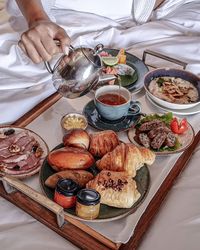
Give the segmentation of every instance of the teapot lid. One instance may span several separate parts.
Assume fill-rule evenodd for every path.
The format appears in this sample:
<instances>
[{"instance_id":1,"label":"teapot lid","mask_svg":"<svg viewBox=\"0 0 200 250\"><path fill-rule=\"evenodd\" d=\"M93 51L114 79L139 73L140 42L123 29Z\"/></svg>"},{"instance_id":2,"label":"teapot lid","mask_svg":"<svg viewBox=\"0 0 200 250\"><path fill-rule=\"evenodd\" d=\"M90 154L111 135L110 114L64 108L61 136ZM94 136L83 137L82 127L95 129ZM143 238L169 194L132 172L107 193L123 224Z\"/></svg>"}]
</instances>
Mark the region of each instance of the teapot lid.
<instances>
[{"instance_id":1,"label":"teapot lid","mask_svg":"<svg viewBox=\"0 0 200 250\"><path fill-rule=\"evenodd\" d=\"M94 49L81 47L80 48L83 54L87 59L88 60L95 66L97 67L101 67L101 60L99 55L98 54L99 52L103 50L103 46L102 44L98 44Z\"/></svg>"}]
</instances>

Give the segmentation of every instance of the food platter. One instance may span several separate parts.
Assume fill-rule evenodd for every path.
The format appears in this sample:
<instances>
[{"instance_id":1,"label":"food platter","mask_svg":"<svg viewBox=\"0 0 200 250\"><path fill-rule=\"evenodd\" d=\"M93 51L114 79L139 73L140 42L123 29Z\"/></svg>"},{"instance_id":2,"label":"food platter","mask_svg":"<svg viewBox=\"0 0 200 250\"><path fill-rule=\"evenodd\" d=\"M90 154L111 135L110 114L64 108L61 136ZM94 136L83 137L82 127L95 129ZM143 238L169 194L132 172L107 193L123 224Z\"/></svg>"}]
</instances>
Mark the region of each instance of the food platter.
<instances>
[{"instance_id":1,"label":"food platter","mask_svg":"<svg viewBox=\"0 0 200 250\"><path fill-rule=\"evenodd\" d=\"M151 148L150 149L154 151L156 155L160 156L174 154L181 152L187 149L192 143L195 135L193 127L188 122L188 129L182 134L176 134L176 137L179 143L179 144L178 148L174 149L175 148L168 148L160 150L155 150ZM137 128L132 128L127 132L129 140L134 144L138 146L141 146L135 138L136 134L137 134L136 129ZM179 122L180 120L180 119L176 117ZM161 115L160 113L159 115Z\"/></svg>"},{"instance_id":2,"label":"food platter","mask_svg":"<svg viewBox=\"0 0 200 250\"><path fill-rule=\"evenodd\" d=\"M137 202L130 208L117 208L101 204L100 213L97 219L91 220L86 220L76 216L74 208L64 209L65 213L69 216L79 220L85 221L96 222L101 222L110 221L122 218L134 212L141 203L143 202L150 187L150 176L148 168L145 164L144 166L137 171L137 174L135 178L134 178L137 184L137 188L141 195ZM55 173L55 172L48 163L46 158L45 159L40 170L40 184L43 191L46 196L52 200L53 200L54 194L54 190L46 186L45 183L46 179L50 176ZM95 175L97 174L97 170L95 166L95 165L91 167L90 167L89 171L93 173ZM53 149L57 149L61 148L64 144L59 144L58 146Z\"/></svg>"},{"instance_id":3,"label":"food platter","mask_svg":"<svg viewBox=\"0 0 200 250\"><path fill-rule=\"evenodd\" d=\"M49 149L47 145L43 139L37 134L29 129L12 126L1 126L0 129L0 136L1 134L0 143L1 147L2 146L6 143L3 139L12 139L8 136L11 136L17 134L24 133L22 137L17 140L13 141L14 143L7 148L0 150L0 153L3 160L1 160L1 172L11 176L17 177L18 179L22 179L27 178L39 172L40 169L45 158L48 154L49 153ZM36 142L37 146L37 149L41 150L41 155L35 157L31 159L33 160L38 159L37 164L33 165L33 167L31 167L32 162L29 161L30 158L25 159L21 160L16 163L15 162L14 158L19 157L27 158L25 156L27 155L31 157L31 156L36 155L36 151L34 152L35 143L33 146L32 144ZM20 168L12 168L4 170L3 165L4 167L4 157L6 157L5 159L11 163L11 159L15 164L20 165ZM11 151L10 155L9 152L10 146L14 146L18 148L17 152ZM11 131L10 135L7 136L7 138L1 138L4 137L4 133L9 132L7 131ZM28 146L30 148L31 146L31 150L28 150ZM22 167L19 162L23 163ZM27 141L30 139L30 142ZM24 141L23 143L21 142Z\"/></svg>"},{"instance_id":4,"label":"food platter","mask_svg":"<svg viewBox=\"0 0 200 250\"><path fill-rule=\"evenodd\" d=\"M126 87L129 91L133 92L137 92L141 90L143 88L144 82L144 75L148 72L148 68L147 67L142 60L135 56L127 52L126 53L126 64L131 67L135 71L131 80L124 82L122 81L121 85L124 87ZM113 56L117 56L120 50L114 49L105 48L102 50L112 55Z\"/></svg>"}]
</instances>

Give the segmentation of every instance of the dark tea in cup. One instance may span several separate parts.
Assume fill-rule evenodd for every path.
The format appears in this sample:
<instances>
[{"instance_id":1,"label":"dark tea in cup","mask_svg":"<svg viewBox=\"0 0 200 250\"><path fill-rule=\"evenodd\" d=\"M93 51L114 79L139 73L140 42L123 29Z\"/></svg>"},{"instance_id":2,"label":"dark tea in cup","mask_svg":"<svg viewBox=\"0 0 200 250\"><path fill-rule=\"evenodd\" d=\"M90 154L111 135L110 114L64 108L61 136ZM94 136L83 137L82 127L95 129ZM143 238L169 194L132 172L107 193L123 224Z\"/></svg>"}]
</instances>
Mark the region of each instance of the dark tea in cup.
<instances>
[{"instance_id":1,"label":"dark tea in cup","mask_svg":"<svg viewBox=\"0 0 200 250\"><path fill-rule=\"evenodd\" d=\"M120 119L125 116L128 115L134 115L139 113L140 111L140 107L135 103L131 101L131 94L129 90L123 87L121 87L117 85L106 85L96 90L95 95L94 102L97 110L101 117L105 119L113 121L116 120ZM135 109L137 105L137 111L133 111L129 110L134 106L134 110Z\"/></svg>"},{"instance_id":2,"label":"dark tea in cup","mask_svg":"<svg viewBox=\"0 0 200 250\"><path fill-rule=\"evenodd\" d=\"M120 105L126 103L127 101L122 95L113 93L108 93L101 95L97 98L98 100L99 101L105 104L110 105Z\"/></svg>"}]
</instances>

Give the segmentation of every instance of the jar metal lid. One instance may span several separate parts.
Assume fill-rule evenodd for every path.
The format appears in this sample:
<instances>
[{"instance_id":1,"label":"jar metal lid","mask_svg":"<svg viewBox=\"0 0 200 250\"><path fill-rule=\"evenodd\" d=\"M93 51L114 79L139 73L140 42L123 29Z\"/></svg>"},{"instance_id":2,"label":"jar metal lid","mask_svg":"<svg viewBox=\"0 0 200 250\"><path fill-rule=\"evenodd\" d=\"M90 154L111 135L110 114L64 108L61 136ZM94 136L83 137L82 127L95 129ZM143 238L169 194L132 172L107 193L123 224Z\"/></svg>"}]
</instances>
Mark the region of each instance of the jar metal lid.
<instances>
[{"instance_id":1,"label":"jar metal lid","mask_svg":"<svg viewBox=\"0 0 200 250\"><path fill-rule=\"evenodd\" d=\"M56 188L56 192L57 192L64 195L68 196L72 196L76 195L79 189L79 187L77 183L71 179L60 179L57 183Z\"/></svg>"},{"instance_id":2,"label":"jar metal lid","mask_svg":"<svg viewBox=\"0 0 200 250\"><path fill-rule=\"evenodd\" d=\"M85 205L95 205L99 203L100 201L101 196L100 195L98 191L97 193L97 191L93 189L88 189L87 188L80 190L77 194L77 201L82 204Z\"/></svg>"}]
</instances>

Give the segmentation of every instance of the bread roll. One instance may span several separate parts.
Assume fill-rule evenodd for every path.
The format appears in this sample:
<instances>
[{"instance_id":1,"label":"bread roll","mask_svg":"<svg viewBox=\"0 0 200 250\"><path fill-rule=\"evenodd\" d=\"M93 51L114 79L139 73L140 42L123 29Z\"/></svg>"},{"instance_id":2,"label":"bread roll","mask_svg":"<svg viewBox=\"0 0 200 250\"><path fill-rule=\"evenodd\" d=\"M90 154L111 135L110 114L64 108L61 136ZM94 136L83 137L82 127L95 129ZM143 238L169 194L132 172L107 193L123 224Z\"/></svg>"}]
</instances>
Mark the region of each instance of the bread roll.
<instances>
[{"instance_id":1,"label":"bread roll","mask_svg":"<svg viewBox=\"0 0 200 250\"><path fill-rule=\"evenodd\" d=\"M65 170L68 169L86 169L93 165L95 161L92 155L87 151L83 149L76 148L70 147L63 147L65 148L58 149L53 151L49 153L48 158L47 157L48 162L54 170L59 171Z\"/></svg>"},{"instance_id":2,"label":"bread roll","mask_svg":"<svg viewBox=\"0 0 200 250\"><path fill-rule=\"evenodd\" d=\"M104 130L106 131L95 132L97 133L90 134L90 145L89 150L91 154L97 157L101 157L105 155L107 153L111 151L120 143L117 135L114 131L110 130Z\"/></svg>"},{"instance_id":3,"label":"bread roll","mask_svg":"<svg viewBox=\"0 0 200 250\"><path fill-rule=\"evenodd\" d=\"M124 172L117 172L102 170L93 180L89 181L86 185L87 188L91 188L94 189L100 193L101 197L101 203L104 204L115 207L122 208L130 208L140 197L141 196L137 189L137 186L135 180Z\"/></svg>"},{"instance_id":4,"label":"bread roll","mask_svg":"<svg viewBox=\"0 0 200 250\"><path fill-rule=\"evenodd\" d=\"M79 184L80 187L85 187L86 183L87 183L95 177L89 172L84 170L64 170L66 171L61 171L54 174L48 177L45 182L45 185L51 188L55 188L57 183L59 179L64 179L68 178L73 180L74 181Z\"/></svg>"},{"instance_id":5,"label":"bread roll","mask_svg":"<svg viewBox=\"0 0 200 250\"><path fill-rule=\"evenodd\" d=\"M86 149L87 150L89 148L90 138L88 134L85 130L79 129L73 129L63 137L63 140L64 146L70 146L80 148Z\"/></svg>"}]
</instances>

